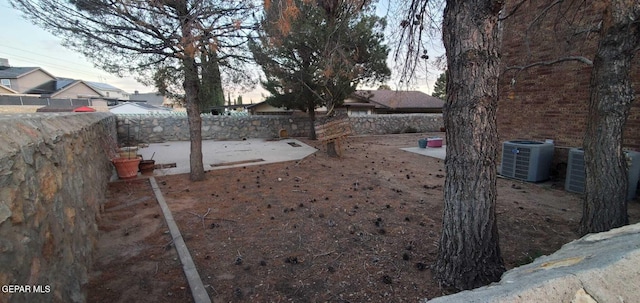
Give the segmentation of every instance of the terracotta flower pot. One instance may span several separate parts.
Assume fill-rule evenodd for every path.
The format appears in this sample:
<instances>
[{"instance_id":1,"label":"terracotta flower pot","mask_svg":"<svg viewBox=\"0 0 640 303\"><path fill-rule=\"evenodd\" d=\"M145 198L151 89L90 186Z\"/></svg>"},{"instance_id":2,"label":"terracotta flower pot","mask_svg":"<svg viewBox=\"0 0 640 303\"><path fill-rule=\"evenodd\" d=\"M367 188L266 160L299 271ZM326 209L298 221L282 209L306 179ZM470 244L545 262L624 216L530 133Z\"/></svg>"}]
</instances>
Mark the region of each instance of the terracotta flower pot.
<instances>
[{"instance_id":1,"label":"terracotta flower pot","mask_svg":"<svg viewBox=\"0 0 640 303\"><path fill-rule=\"evenodd\" d=\"M112 162L116 168L118 175L119 179L128 179L135 178L137 175L139 167L138 167L140 162L140 158L135 158L131 159L127 158L113 158Z\"/></svg>"}]
</instances>

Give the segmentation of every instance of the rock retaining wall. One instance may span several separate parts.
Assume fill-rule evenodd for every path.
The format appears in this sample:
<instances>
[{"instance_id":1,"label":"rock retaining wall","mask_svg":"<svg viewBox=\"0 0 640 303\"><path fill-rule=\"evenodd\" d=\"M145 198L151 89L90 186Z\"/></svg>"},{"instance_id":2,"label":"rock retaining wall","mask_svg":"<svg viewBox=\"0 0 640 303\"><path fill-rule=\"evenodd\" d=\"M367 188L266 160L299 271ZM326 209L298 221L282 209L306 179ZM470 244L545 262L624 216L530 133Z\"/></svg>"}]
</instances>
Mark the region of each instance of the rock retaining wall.
<instances>
[{"instance_id":1,"label":"rock retaining wall","mask_svg":"<svg viewBox=\"0 0 640 303\"><path fill-rule=\"evenodd\" d=\"M0 302L84 302L86 297L85 286L92 261L92 253L98 237L97 220L108 182L113 170L105 150L110 142L115 142L115 116L108 113L66 113L62 114L33 114L0 116L0 287Z\"/></svg>"},{"instance_id":2,"label":"rock retaining wall","mask_svg":"<svg viewBox=\"0 0 640 303\"><path fill-rule=\"evenodd\" d=\"M257 115L253 116L224 116L202 115L202 138L219 140L249 138L274 138L279 136L280 130L285 130L290 137L308 137L311 126L308 117L276 116ZM186 114L173 114L167 115L153 114L151 115L118 115L118 134L119 142L124 142L128 138L133 142L155 143L169 141L189 141L189 135L187 119ZM428 132L439 131L443 125L442 114L394 114L390 115L377 115L349 117L354 135L374 135L413 132Z\"/></svg>"},{"instance_id":3,"label":"rock retaining wall","mask_svg":"<svg viewBox=\"0 0 640 303\"><path fill-rule=\"evenodd\" d=\"M540 302L556 303L577 302L593 303L616 302L640 302L640 289L637 284L640 279L640 223L611 230L607 232L592 234L566 244L559 250L551 255L538 258L534 262L511 270L503 274L501 281L488 286L430 300L424 299L421 303L455 303L459 302L478 303L495 303L504 302L517 303Z\"/></svg>"}]
</instances>

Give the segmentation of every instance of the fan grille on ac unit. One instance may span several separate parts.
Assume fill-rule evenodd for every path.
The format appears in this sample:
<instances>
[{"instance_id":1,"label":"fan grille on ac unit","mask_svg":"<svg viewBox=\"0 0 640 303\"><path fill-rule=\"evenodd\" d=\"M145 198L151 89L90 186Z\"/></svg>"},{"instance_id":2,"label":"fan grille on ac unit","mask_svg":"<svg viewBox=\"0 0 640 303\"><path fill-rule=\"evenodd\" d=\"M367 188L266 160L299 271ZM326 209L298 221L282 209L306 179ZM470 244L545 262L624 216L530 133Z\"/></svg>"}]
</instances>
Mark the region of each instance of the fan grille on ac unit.
<instances>
[{"instance_id":1,"label":"fan grille on ac unit","mask_svg":"<svg viewBox=\"0 0 640 303\"><path fill-rule=\"evenodd\" d=\"M565 190L572 192L579 193L583 193L585 189L585 179L586 177L585 170L584 153L582 149L572 148L569 152L569 157L567 171L567 177L565 183Z\"/></svg>"},{"instance_id":2,"label":"fan grille on ac unit","mask_svg":"<svg viewBox=\"0 0 640 303\"><path fill-rule=\"evenodd\" d=\"M503 143L503 147L501 167L501 175L525 181L537 182L548 179L549 175L549 169L553 155L553 144L534 141L514 140L516 141L507 141Z\"/></svg>"},{"instance_id":3,"label":"fan grille on ac unit","mask_svg":"<svg viewBox=\"0 0 640 303\"><path fill-rule=\"evenodd\" d=\"M584 150L580 148L572 148L569 152L566 180L565 181L565 190L576 193L584 193L586 186L586 174L584 156ZM628 188L627 199L630 200L636 197L636 191L640 177L640 153L632 151L625 151L626 156L631 158L631 164L628 168Z\"/></svg>"},{"instance_id":4,"label":"fan grille on ac unit","mask_svg":"<svg viewBox=\"0 0 640 303\"><path fill-rule=\"evenodd\" d=\"M531 156L531 148L519 148L515 158L515 166L514 177L520 179L526 180L529 176L529 163Z\"/></svg>"}]
</instances>

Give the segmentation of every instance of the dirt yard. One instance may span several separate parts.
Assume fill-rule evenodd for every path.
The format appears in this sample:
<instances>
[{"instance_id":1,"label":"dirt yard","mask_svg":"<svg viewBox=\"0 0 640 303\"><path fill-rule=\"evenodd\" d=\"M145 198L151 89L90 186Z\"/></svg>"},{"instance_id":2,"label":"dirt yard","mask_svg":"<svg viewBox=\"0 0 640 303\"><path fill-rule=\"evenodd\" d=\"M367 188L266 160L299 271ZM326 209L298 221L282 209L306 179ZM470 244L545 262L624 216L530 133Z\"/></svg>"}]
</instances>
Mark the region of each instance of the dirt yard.
<instances>
[{"instance_id":1,"label":"dirt yard","mask_svg":"<svg viewBox=\"0 0 640 303\"><path fill-rule=\"evenodd\" d=\"M351 137L344 146L343 158L327 158L319 142L302 140L322 150L300 161L208 171L206 181L191 183L186 174L156 178L177 222L207 290L213 302L416 302L422 298L433 298L446 294L433 279L430 269L436 257L442 217L444 173L443 161L398 149L416 145L418 139L432 134L402 134L383 136ZM163 216L147 179L111 183L100 223L100 239L93 272L90 277L88 302L192 302L191 293ZM530 262L539 256L551 253L577 237L576 231L581 215L580 197L563 191L563 180L534 184L499 178L497 207L502 255L508 269ZM631 222L640 221L640 202L630 202Z\"/></svg>"}]
</instances>

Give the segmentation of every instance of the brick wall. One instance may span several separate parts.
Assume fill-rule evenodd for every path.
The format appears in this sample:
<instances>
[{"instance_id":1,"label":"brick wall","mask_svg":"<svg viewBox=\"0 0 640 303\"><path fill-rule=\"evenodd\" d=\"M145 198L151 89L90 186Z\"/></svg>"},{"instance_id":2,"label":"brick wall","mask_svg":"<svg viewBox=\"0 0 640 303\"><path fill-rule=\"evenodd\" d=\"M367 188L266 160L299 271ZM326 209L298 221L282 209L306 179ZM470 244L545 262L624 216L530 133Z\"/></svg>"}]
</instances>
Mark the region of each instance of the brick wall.
<instances>
[{"instance_id":1,"label":"brick wall","mask_svg":"<svg viewBox=\"0 0 640 303\"><path fill-rule=\"evenodd\" d=\"M584 56L592 61L597 45L597 33L583 31L590 26L598 23L601 16L601 1L566 1L548 10L546 17L539 17L543 9L549 5L550 1L533 0L524 3L516 13L505 21L504 28L502 59L504 72L500 82L500 97L497 117L500 140L523 139L553 139L559 148L582 146L586 124L589 96L589 85L591 66L577 62L565 62L547 66L538 66L519 71L508 67L552 60L568 56ZM640 151L640 101L636 100L630 114L624 135L624 147ZM640 98L640 56L636 56L632 72L636 94L636 99ZM508 2L512 6L516 2Z\"/></svg>"}]
</instances>

